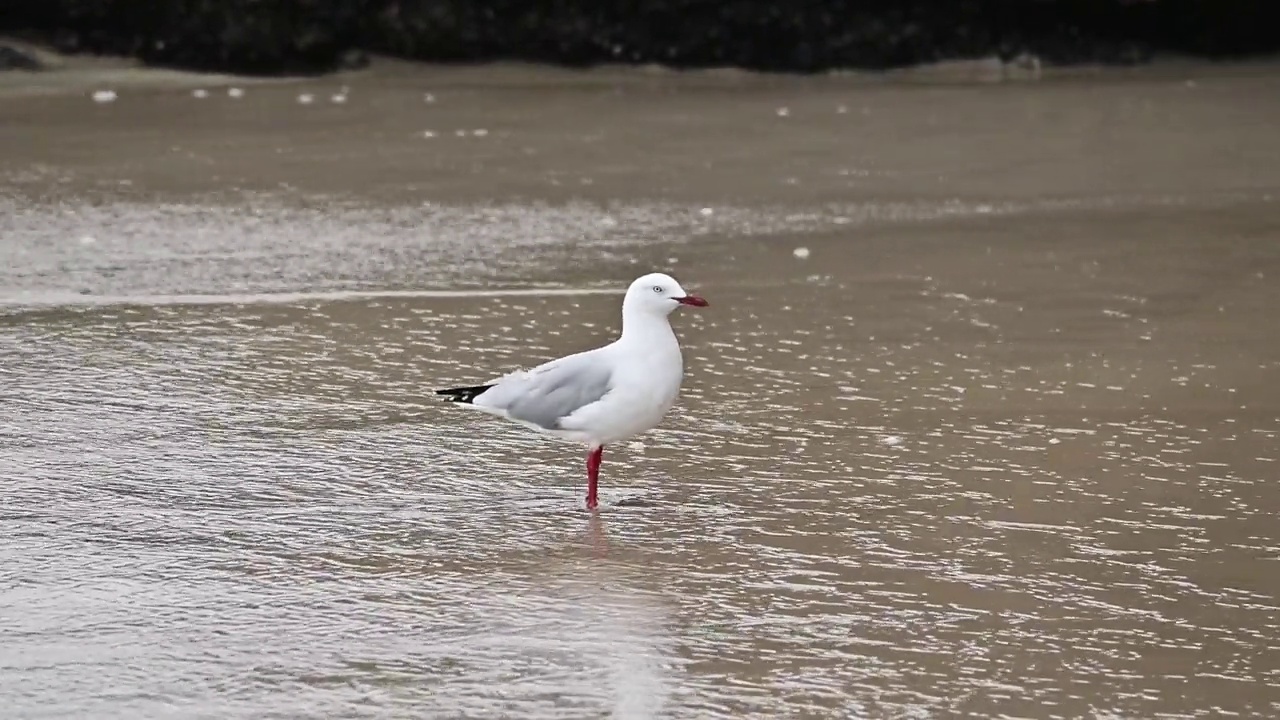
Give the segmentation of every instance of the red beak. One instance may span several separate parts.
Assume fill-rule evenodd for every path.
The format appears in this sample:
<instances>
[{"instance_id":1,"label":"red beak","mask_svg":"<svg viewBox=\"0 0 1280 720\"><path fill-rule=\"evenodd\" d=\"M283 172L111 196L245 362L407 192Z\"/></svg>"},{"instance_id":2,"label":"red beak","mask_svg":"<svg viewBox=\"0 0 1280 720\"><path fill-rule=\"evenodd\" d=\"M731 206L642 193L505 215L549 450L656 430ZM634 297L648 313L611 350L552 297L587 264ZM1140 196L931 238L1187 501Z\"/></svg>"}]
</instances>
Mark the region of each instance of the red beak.
<instances>
[{"instance_id":1,"label":"red beak","mask_svg":"<svg viewBox=\"0 0 1280 720\"><path fill-rule=\"evenodd\" d=\"M678 302L684 305L699 307L706 307L710 304L706 300L698 296L692 295L688 295L677 299Z\"/></svg>"}]
</instances>

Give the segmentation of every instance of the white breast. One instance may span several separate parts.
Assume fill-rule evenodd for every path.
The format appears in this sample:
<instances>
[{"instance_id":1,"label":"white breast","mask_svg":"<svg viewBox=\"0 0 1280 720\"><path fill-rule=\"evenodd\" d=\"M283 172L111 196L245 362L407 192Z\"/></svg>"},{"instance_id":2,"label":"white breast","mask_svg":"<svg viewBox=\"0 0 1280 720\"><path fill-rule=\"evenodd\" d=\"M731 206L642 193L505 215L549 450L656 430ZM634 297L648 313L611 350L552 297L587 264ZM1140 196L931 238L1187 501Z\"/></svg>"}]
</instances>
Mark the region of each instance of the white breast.
<instances>
[{"instance_id":1,"label":"white breast","mask_svg":"<svg viewBox=\"0 0 1280 720\"><path fill-rule=\"evenodd\" d=\"M595 444L608 444L629 438L654 428L672 407L679 393L683 375L682 356L673 334L668 342L657 341L645 347L613 347L609 350L616 352L614 372L609 393L602 400L574 415L564 426L579 429Z\"/></svg>"}]
</instances>

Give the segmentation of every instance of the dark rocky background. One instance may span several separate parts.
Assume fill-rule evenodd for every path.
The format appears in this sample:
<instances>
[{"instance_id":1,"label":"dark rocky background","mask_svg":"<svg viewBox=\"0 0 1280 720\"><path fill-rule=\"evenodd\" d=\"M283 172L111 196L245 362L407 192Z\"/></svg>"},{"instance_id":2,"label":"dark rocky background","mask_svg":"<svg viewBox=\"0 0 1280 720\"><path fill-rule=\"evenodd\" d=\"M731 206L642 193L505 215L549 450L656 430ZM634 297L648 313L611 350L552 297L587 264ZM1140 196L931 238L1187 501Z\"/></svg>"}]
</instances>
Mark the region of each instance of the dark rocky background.
<instances>
[{"instance_id":1,"label":"dark rocky background","mask_svg":"<svg viewBox=\"0 0 1280 720\"><path fill-rule=\"evenodd\" d=\"M365 51L430 61L460 62L511 59L578 65L606 62L657 63L677 67L732 66L763 70L811 72L832 68L884 68L940 60L1029 53L1049 64L1142 62L1159 51L1224 58L1280 51L1280 4L1275 0L0 0L0 33L51 44L63 52L131 55L155 65L258 74L321 72L362 63ZM20 53L0 47L0 67L25 65Z\"/></svg>"}]
</instances>

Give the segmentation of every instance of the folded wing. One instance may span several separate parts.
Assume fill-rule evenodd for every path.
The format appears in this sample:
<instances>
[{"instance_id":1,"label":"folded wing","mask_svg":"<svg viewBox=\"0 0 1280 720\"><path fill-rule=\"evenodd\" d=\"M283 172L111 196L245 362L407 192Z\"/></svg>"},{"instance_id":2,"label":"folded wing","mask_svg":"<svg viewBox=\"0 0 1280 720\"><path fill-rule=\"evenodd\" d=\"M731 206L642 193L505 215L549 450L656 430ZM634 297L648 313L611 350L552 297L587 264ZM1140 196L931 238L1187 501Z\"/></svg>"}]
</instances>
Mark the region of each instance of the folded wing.
<instances>
[{"instance_id":1,"label":"folded wing","mask_svg":"<svg viewBox=\"0 0 1280 720\"><path fill-rule=\"evenodd\" d=\"M612 370L595 351L561 358L528 371L513 373L495 381L489 389L474 399L474 405L486 409L503 412L510 418L550 430L560 429L560 420L586 406L599 401L610 391Z\"/></svg>"}]
</instances>

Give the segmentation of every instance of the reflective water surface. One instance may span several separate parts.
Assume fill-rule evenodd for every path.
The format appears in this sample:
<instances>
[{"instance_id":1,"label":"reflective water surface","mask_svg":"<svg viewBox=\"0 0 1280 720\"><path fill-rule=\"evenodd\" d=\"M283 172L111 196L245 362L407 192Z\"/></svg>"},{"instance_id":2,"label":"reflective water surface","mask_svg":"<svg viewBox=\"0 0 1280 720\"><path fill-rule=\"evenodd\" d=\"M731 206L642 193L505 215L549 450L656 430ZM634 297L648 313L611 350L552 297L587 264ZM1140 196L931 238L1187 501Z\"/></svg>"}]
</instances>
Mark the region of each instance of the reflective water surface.
<instances>
[{"instance_id":1,"label":"reflective water surface","mask_svg":"<svg viewBox=\"0 0 1280 720\"><path fill-rule=\"evenodd\" d=\"M10 127L0 205L0 689L8 717L1095 717L1259 717L1280 713L1280 464L1280 347L1273 316L1280 304L1279 183L1275 80L1256 75L1062 81L1018 88L825 85L799 80L685 77L667 97L651 78L523 72L528 116L603 106L591 77L620 104L602 141L622 156L611 180L524 196L540 173L599 174L604 156L571 157L533 132L523 166L499 156L437 199L438 167L423 168L419 200L313 171L376 175L378 140L277 139L304 167L266 162L261 177L294 173L295 189L240 187L233 197L146 149L177 142L224 144L231 173L252 167L235 145L267 142L220 100L230 128L184 131L186 90L116 101L130 116L94 125L75 96L31 101L45 131L66 138L40 165ZM430 389L475 381L611 339L624 284L649 269L669 270L713 305L674 318L686 352L686 390L666 424L636 441L606 448L600 514L583 512L583 452L435 400ZM661 155L646 161L630 142L679 127L715 135L687 108L709 94L808 128L776 140L788 149L747 157L715 144L682 150L718 184L632 188L628 179L668 173ZM932 160L885 123L864 125L868 145L851 150L836 95L912 125L931 99L952 102L952 113L933 112ZM350 128L368 127L366 99L401 124L423 98L404 70L352 80ZM1008 121L1008 152L967 124L993 97L1028 110ZM485 122L514 71L499 68L474 95L469 126ZM297 87L249 88L256 112L293 117ZM861 162L886 178L884 190L827 169ZM1047 140L1075 149L1026 160L1037 123ZM103 136L125 143L96 151L67 148ZM1092 112L1120 122L1081 130L1078 117ZM918 195L905 177L934 166ZM831 105L823 119L802 117L818 101Z\"/></svg>"}]
</instances>

